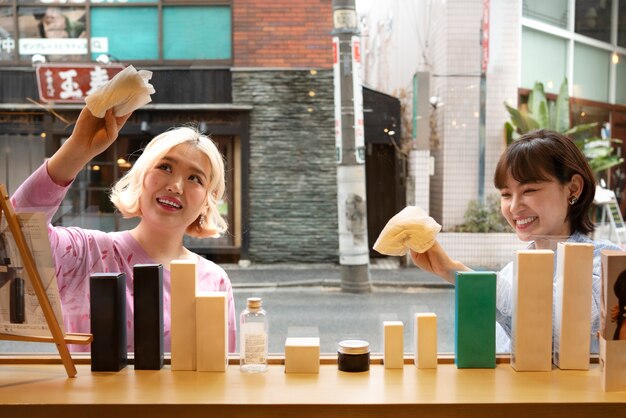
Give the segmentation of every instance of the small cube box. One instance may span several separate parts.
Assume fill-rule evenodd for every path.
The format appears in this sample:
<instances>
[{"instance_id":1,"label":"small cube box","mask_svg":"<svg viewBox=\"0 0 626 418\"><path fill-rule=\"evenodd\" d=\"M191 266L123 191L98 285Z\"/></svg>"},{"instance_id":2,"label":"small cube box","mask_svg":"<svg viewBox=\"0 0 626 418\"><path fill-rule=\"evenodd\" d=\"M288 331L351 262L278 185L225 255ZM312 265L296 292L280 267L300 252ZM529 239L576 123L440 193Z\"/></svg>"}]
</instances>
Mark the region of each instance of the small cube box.
<instances>
[{"instance_id":1,"label":"small cube box","mask_svg":"<svg viewBox=\"0 0 626 418\"><path fill-rule=\"evenodd\" d=\"M295 338L286 338L285 347L285 373L319 373L320 355L320 342L319 338L307 337L301 337Z\"/></svg>"}]
</instances>

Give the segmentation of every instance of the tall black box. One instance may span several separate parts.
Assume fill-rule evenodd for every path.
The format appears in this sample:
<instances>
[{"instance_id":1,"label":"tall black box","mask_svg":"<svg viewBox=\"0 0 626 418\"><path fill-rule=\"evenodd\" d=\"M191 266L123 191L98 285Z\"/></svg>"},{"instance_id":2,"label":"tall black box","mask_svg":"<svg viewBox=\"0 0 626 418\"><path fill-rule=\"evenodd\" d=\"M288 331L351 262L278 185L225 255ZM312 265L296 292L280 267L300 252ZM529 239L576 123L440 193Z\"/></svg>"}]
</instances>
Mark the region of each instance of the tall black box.
<instances>
[{"instance_id":1,"label":"tall black box","mask_svg":"<svg viewBox=\"0 0 626 418\"><path fill-rule=\"evenodd\" d=\"M93 335L93 341L91 345L91 371L118 371L127 366L127 340L126 317L126 275L122 273L95 273L90 276L90 299L91 331Z\"/></svg>"},{"instance_id":2,"label":"tall black box","mask_svg":"<svg viewBox=\"0 0 626 418\"><path fill-rule=\"evenodd\" d=\"M162 273L163 269L161 264L136 264L134 268L133 290L134 294L134 369L139 370L158 370L162 368L164 363L164 335L163 312L163 282Z\"/></svg>"}]
</instances>

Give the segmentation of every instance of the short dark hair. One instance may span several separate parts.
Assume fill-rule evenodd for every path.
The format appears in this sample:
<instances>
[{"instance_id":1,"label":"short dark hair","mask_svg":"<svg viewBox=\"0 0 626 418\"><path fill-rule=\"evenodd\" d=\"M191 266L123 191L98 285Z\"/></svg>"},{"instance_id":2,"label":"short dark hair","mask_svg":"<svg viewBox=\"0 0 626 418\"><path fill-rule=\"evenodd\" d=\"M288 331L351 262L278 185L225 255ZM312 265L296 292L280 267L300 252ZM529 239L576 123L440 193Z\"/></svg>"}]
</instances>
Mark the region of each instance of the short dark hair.
<instances>
[{"instance_id":1,"label":"short dark hair","mask_svg":"<svg viewBox=\"0 0 626 418\"><path fill-rule=\"evenodd\" d=\"M575 174L579 174L583 180L582 192L575 204L570 206L567 217L570 221L572 231L577 231L587 235L594 231L595 226L590 217L590 208L595 195L595 178L585 156L578 148L572 139L555 131L544 129L540 129L526 133L509 145L498 161L494 176L494 184L497 189L505 189L508 172L517 181L521 183L546 181L553 177L563 185L570 181Z\"/></svg>"}]
</instances>

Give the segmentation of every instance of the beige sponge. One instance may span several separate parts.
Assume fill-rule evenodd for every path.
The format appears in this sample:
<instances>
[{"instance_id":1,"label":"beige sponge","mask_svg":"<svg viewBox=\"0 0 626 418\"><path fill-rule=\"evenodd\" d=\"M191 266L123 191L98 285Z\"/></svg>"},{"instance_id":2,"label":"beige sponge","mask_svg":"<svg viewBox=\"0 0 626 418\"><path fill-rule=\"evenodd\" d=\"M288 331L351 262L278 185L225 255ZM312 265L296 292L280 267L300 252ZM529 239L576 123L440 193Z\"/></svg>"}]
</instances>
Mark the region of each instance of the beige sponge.
<instances>
[{"instance_id":1,"label":"beige sponge","mask_svg":"<svg viewBox=\"0 0 626 418\"><path fill-rule=\"evenodd\" d=\"M421 208L416 206L408 206L390 219L380 234L373 247L377 251L382 254L394 256L401 256L406 254L409 249L419 253L422 253L430 249L435 242L437 234L441 230L441 226Z\"/></svg>"},{"instance_id":2,"label":"beige sponge","mask_svg":"<svg viewBox=\"0 0 626 418\"><path fill-rule=\"evenodd\" d=\"M144 70L137 71L132 65L129 65L112 79L85 98L86 105L94 116L102 119L108 109L113 108L115 116L120 116L125 115L152 101L150 95L155 93L154 87L148 82L152 76L152 72Z\"/></svg>"}]
</instances>

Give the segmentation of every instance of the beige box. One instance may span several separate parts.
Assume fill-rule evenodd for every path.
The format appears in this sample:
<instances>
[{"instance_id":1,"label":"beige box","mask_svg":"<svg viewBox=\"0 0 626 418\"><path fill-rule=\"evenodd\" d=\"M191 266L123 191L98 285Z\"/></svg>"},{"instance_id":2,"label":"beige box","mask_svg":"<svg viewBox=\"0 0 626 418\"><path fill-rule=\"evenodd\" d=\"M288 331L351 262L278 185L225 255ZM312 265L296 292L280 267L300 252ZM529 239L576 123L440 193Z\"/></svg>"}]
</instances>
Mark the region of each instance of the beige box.
<instances>
[{"instance_id":1,"label":"beige box","mask_svg":"<svg viewBox=\"0 0 626 418\"><path fill-rule=\"evenodd\" d=\"M561 369L578 369L585 370L589 369L590 347L593 256L594 248L592 244L562 242L558 244L555 306L554 337L554 364Z\"/></svg>"},{"instance_id":2,"label":"beige box","mask_svg":"<svg viewBox=\"0 0 626 418\"><path fill-rule=\"evenodd\" d=\"M171 295L171 328L170 332L171 342L171 371L196 370L196 274L196 262L192 260L173 260L170 265Z\"/></svg>"},{"instance_id":3,"label":"beige box","mask_svg":"<svg viewBox=\"0 0 626 418\"><path fill-rule=\"evenodd\" d=\"M434 313L416 313L414 317L414 333L415 341L414 363L417 368L422 369L436 369L438 362L437 353L438 355L437 342L437 315Z\"/></svg>"},{"instance_id":4,"label":"beige box","mask_svg":"<svg viewBox=\"0 0 626 418\"><path fill-rule=\"evenodd\" d=\"M404 362L403 356L404 352L403 332L404 330L402 321L383 321L384 337L384 358L383 360L385 369L399 369L403 368Z\"/></svg>"},{"instance_id":5,"label":"beige box","mask_svg":"<svg viewBox=\"0 0 626 418\"><path fill-rule=\"evenodd\" d=\"M197 371L221 372L225 371L228 363L228 313L227 292L204 292L198 294L196 298L196 347Z\"/></svg>"},{"instance_id":6,"label":"beige box","mask_svg":"<svg viewBox=\"0 0 626 418\"><path fill-rule=\"evenodd\" d=\"M518 371L550 371L552 367L552 316L553 292L554 252L550 250L524 250L516 252L514 260L514 271L512 285L512 323L511 346L511 366Z\"/></svg>"},{"instance_id":7,"label":"beige box","mask_svg":"<svg viewBox=\"0 0 626 418\"><path fill-rule=\"evenodd\" d=\"M320 355L320 339L316 337L292 337L286 339L285 346L285 373L319 373Z\"/></svg>"},{"instance_id":8,"label":"beige box","mask_svg":"<svg viewBox=\"0 0 626 418\"><path fill-rule=\"evenodd\" d=\"M601 382L602 390L607 391L626 391L626 340L607 340L601 336L599 338L599 348L601 375Z\"/></svg>"}]
</instances>

